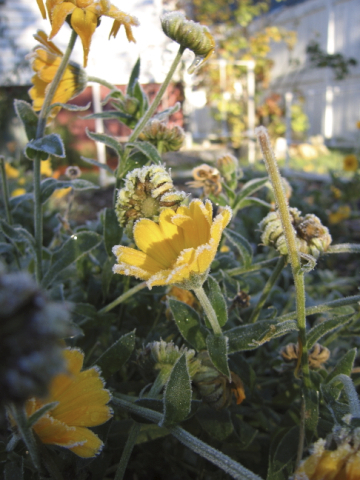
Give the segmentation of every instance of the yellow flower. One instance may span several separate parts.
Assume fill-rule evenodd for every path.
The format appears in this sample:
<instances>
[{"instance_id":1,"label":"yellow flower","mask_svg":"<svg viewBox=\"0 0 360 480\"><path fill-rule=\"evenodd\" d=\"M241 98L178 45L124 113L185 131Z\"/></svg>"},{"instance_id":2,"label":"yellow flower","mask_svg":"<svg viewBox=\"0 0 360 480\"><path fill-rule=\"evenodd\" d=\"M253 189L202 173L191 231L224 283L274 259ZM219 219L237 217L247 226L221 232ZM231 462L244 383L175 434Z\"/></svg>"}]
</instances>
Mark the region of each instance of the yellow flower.
<instances>
[{"instance_id":1,"label":"yellow flower","mask_svg":"<svg viewBox=\"0 0 360 480\"><path fill-rule=\"evenodd\" d=\"M51 177L53 173L53 171L51 165L51 161L49 157L48 159L41 162L40 171L41 175L43 175L47 177Z\"/></svg>"},{"instance_id":2,"label":"yellow flower","mask_svg":"<svg viewBox=\"0 0 360 480\"><path fill-rule=\"evenodd\" d=\"M229 246L225 245L224 245L220 248L220 252L223 253L228 253L230 250Z\"/></svg>"},{"instance_id":3,"label":"yellow flower","mask_svg":"<svg viewBox=\"0 0 360 480\"><path fill-rule=\"evenodd\" d=\"M342 195L342 193L340 189L332 185L331 186L330 188L333 194L336 199L340 199Z\"/></svg>"},{"instance_id":4,"label":"yellow flower","mask_svg":"<svg viewBox=\"0 0 360 480\"><path fill-rule=\"evenodd\" d=\"M328 216L330 224L335 224L339 223L343 220L347 219L350 217L351 211L350 207L348 205L344 205L344 206L339 207L337 211L330 213Z\"/></svg>"},{"instance_id":5,"label":"yellow flower","mask_svg":"<svg viewBox=\"0 0 360 480\"><path fill-rule=\"evenodd\" d=\"M343 160L343 169L346 171L354 172L357 170L358 166L358 161L356 155L352 154L345 156Z\"/></svg>"},{"instance_id":6,"label":"yellow flower","mask_svg":"<svg viewBox=\"0 0 360 480\"><path fill-rule=\"evenodd\" d=\"M26 193L26 190L23 188L18 188L14 189L11 193L11 197L14 197L22 195Z\"/></svg>"},{"instance_id":7,"label":"yellow flower","mask_svg":"<svg viewBox=\"0 0 360 480\"><path fill-rule=\"evenodd\" d=\"M360 121L357 121L356 124L357 129L360 129Z\"/></svg>"},{"instance_id":8,"label":"yellow flower","mask_svg":"<svg viewBox=\"0 0 360 480\"><path fill-rule=\"evenodd\" d=\"M19 177L19 171L8 163L5 163L5 170L7 178L11 179L15 179Z\"/></svg>"},{"instance_id":9,"label":"yellow flower","mask_svg":"<svg viewBox=\"0 0 360 480\"><path fill-rule=\"evenodd\" d=\"M101 451L103 444L99 437L86 427L100 426L112 417L112 410L107 404L111 397L109 392L104 389L103 381L96 366L87 370L81 371L83 365L84 355L79 349L65 349L64 354L67 365L67 373L58 374L51 382L49 390L49 395L46 399L30 398L25 405L27 416L30 416L47 403L58 402L56 406L49 411L34 424L33 429L43 443L61 446L69 449L79 456L86 458L93 457Z\"/></svg>"},{"instance_id":10,"label":"yellow flower","mask_svg":"<svg viewBox=\"0 0 360 480\"><path fill-rule=\"evenodd\" d=\"M158 224L151 220L142 218L136 223L133 231L135 242L139 250L117 245L113 247L113 252L117 258L118 263L113 268L114 273L137 277L143 280L147 280L147 285L151 290L152 286L177 284L186 288L187 282L201 284L205 279L210 265L214 258L224 229L231 219L231 210L227 207L212 221L212 204L208 201L204 204L199 200L193 200L188 207L180 206L176 212L169 208L163 210L160 215Z\"/></svg>"},{"instance_id":11,"label":"yellow flower","mask_svg":"<svg viewBox=\"0 0 360 480\"><path fill-rule=\"evenodd\" d=\"M46 9L52 26L52 30L49 37L51 39L56 35L69 15L71 26L79 36L82 42L84 53L84 67L86 67L92 37L98 25L101 16L113 17L114 21L109 37L113 35L115 39L121 25L124 25L127 38L129 42L135 42L132 32L131 26L138 26L139 24L137 19L121 11L111 4L109 0L46 0ZM43 0L37 0L39 8L44 19L46 18L46 13Z\"/></svg>"},{"instance_id":12,"label":"yellow flower","mask_svg":"<svg viewBox=\"0 0 360 480\"><path fill-rule=\"evenodd\" d=\"M52 42L48 41L45 32L39 30L33 37L40 43L29 56L32 61L32 68L36 74L32 78L33 87L29 90L29 94L33 102L33 107L35 111L40 111L44 101L47 88L52 81L59 67L63 54ZM85 71L77 64L70 61L59 84L52 101L54 103L66 103L71 99L83 91L86 86L87 82ZM57 114L60 110L60 107L55 107L51 112L49 119L51 121Z\"/></svg>"},{"instance_id":13,"label":"yellow flower","mask_svg":"<svg viewBox=\"0 0 360 480\"><path fill-rule=\"evenodd\" d=\"M56 189L52 195L52 198L57 200L61 199L67 195L72 189L72 187L66 187L68 188Z\"/></svg>"}]
</instances>

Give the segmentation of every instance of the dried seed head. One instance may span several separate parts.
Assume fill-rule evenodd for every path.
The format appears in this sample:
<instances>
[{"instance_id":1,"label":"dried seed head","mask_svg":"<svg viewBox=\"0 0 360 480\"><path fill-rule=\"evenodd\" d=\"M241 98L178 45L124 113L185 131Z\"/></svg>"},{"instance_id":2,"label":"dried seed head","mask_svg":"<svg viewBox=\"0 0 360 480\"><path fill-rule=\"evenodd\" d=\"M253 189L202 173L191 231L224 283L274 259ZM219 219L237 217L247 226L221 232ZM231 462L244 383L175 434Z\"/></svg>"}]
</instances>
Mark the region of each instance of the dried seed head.
<instances>
[{"instance_id":1,"label":"dried seed head","mask_svg":"<svg viewBox=\"0 0 360 480\"><path fill-rule=\"evenodd\" d=\"M308 361L310 369L317 369L321 367L323 363L324 363L328 360L330 356L330 350L323 346L318 343L316 343L308 353ZM280 351L280 353L285 362L289 363L297 360L299 355L299 348L298 344L290 343Z\"/></svg>"},{"instance_id":2,"label":"dried seed head","mask_svg":"<svg viewBox=\"0 0 360 480\"><path fill-rule=\"evenodd\" d=\"M193 169L192 174L195 180L187 183L191 188L203 188L204 195L207 196L211 194L217 196L222 192L221 176L219 170L206 164L203 164Z\"/></svg>"},{"instance_id":3,"label":"dried seed head","mask_svg":"<svg viewBox=\"0 0 360 480\"><path fill-rule=\"evenodd\" d=\"M69 179L73 180L80 177L81 175L81 171L79 167L77 166L70 166L66 168L65 174Z\"/></svg>"},{"instance_id":4,"label":"dried seed head","mask_svg":"<svg viewBox=\"0 0 360 480\"><path fill-rule=\"evenodd\" d=\"M135 221L141 218L149 218L157 222L162 209L171 208L175 211L186 198L186 193L175 189L170 175L164 167L156 165L131 170L125 178L125 186L119 190L115 207L118 220L121 226L126 226L126 233L132 239L132 230Z\"/></svg>"},{"instance_id":5,"label":"dried seed head","mask_svg":"<svg viewBox=\"0 0 360 480\"><path fill-rule=\"evenodd\" d=\"M331 243L332 239L328 229L322 224L319 218L312 214L308 214L304 217L301 216L301 212L295 208L289 208L296 236L297 248L302 253L312 255L316 260L321 254L326 251ZM260 222L259 226L263 232L261 238L264 245L271 246L277 249L283 255L288 255L286 240L281 223L279 213L276 211L270 213Z\"/></svg>"},{"instance_id":6,"label":"dried seed head","mask_svg":"<svg viewBox=\"0 0 360 480\"><path fill-rule=\"evenodd\" d=\"M183 129L179 126L168 127L166 124L156 119L152 119L146 126L142 132L139 136L140 140L148 141L159 149L163 153L170 151L177 151L182 147L185 136Z\"/></svg>"}]
</instances>

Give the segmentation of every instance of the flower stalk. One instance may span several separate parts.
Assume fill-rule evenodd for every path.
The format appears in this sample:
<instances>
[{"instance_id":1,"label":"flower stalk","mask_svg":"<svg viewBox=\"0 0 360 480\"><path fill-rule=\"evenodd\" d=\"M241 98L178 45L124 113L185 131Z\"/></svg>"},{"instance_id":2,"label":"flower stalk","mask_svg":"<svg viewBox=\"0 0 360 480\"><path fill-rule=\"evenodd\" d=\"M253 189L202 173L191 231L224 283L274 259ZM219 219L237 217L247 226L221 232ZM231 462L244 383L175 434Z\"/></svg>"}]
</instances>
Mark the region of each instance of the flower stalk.
<instances>
[{"instance_id":1,"label":"flower stalk","mask_svg":"<svg viewBox=\"0 0 360 480\"><path fill-rule=\"evenodd\" d=\"M5 161L3 156L0 156L0 161L1 181L2 185L3 199L5 210L6 217L7 221L11 226L12 224L12 218L10 209L9 198L9 193L7 179L5 167Z\"/></svg>"},{"instance_id":2,"label":"flower stalk","mask_svg":"<svg viewBox=\"0 0 360 480\"><path fill-rule=\"evenodd\" d=\"M118 305L122 303L132 296L146 287L146 282L141 282L124 293L112 302L101 309L98 313L104 313L108 312L114 308Z\"/></svg>"},{"instance_id":3,"label":"flower stalk","mask_svg":"<svg viewBox=\"0 0 360 480\"><path fill-rule=\"evenodd\" d=\"M204 290L202 286L198 287L193 289L193 290L199 301L211 325L215 335L222 335L222 331L218 321L216 313Z\"/></svg>"},{"instance_id":4,"label":"flower stalk","mask_svg":"<svg viewBox=\"0 0 360 480\"><path fill-rule=\"evenodd\" d=\"M120 461L115 475L114 480L122 480L124 476L132 451L136 443L136 441L141 429L141 424L134 422L130 430L129 435L126 442L125 447L122 453Z\"/></svg>"}]
</instances>

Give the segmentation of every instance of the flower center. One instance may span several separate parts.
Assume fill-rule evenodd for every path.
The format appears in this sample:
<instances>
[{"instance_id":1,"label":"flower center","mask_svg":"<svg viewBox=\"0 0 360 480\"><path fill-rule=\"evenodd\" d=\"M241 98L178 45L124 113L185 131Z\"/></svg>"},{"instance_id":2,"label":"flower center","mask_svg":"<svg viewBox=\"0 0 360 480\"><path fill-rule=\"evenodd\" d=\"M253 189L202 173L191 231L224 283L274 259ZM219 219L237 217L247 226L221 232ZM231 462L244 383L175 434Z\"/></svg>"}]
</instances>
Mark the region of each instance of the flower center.
<instances>
[{"instance_id":1,"label":"flower center","mask_svg":"<svg viewBox=\"0 0 360 480\"><path fill-rule=\"evenodd\" d=\"M159 210L159 200L157 200L151 197L147 197L141 204L141 213L146 217L151 217L158 214Z\"/></svg>"}]
</instances>

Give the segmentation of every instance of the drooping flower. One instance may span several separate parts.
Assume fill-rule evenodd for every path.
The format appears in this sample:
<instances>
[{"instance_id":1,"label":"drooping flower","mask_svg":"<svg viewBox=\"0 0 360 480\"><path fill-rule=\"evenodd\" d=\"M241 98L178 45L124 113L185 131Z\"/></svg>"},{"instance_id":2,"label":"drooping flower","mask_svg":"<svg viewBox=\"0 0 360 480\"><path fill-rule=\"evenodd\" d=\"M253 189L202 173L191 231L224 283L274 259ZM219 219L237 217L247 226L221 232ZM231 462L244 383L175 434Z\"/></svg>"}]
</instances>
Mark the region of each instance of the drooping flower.
<instances>
[{"instance_id":1,"label":"drooping flower","mask_svg":"<svg viewBox=\"0 0 360 480\"><path fill-rule=\"evenodd\" d=\"M138 26L139 24L137 19L121 11L111 4L109 0L46 0L46 9L52 26L52 30L49 38L52 39L58 32L69 15L71 26L79 36L82 42L84 53L84 67L86 67L92 37L98 25L101 16L106 16L114 19L114 21L109 37L113 36L115 38L121 26L124 25L127 38L129 42L135 42L132 32L131 26ZM46 13L43 0L37 0L39 8L44 19L46 18Z\"/></svg>"},{"instance_id":2,"label":"drooping flower","mask_svg":"<svg viewBox=\"0 0 360 480\"><path fill-rule=\"evenodd\" d=\"M187 182L190 188L203 188L204 194L207 196L211 194L217 196L222 192L221 176L219 170L206 164L203 164L191 170L194 180L195 181Z\"/></svg>"},{"instance_id":3,"label":"drooping flower","mask_svg":"<svg viewBox=\"0 0 360 480\"><path fill-rule=\"evenodd\" d=\"M146 281L149 288L153 286L175 284L191 289L194 284L199 286L205 281L210 265L214 258L224 229L231 219L231 208L225 208L212 221L212 204L208 201L204 204L199 200L193 200L188 207L180 206L175 213L170 207L162 211L159 218L159 223L143 218L136 223L133 231L135 242L139 250L119 245L113 247L113 252L117 258L118 263L113 268L114 273L133 276Z\"/></svg>"},{"instance_id":4,"label":"drooping flower","mask_svg":"<svg viewBox=\"0 0 360 480\"><path fill-rule=\"evenodd\" d=\"M348 154L350 155L345 156L343 160L343 168L345 171L354 172L356 171L358 167L358 163L357 156L353 154Z\"/></svg>"},{"instance_id":5,"label":"drooping flower","mask_svg":"<svg viewBox=\"0 0 360 480\"><path fill-rule=\"evenodd\" d=\"M28 57L32 60L32 68L36 74L32 78L33 87L29 90L29 94L33 102L33 107L35 111L40 111L43 105L47 88L52 81L59 67L63 54L60 49L57 48L53 42L47 40L47 35L42 31L38 31L33 37L40 43ZM84 90L87 83L86 73L79 65L74 62L70 62L67 66L53 98L52 103L66 103ZM49 122L53 119L62 107L53 108L49 117Z\"/></svg>"},{"instance_id":6,"label":"drooping flower","mask_svg":"<svg viewBox=\"0 0 360 480\"><path fill-rule=\"evenodd\" d=\"M81 457L87 458L95 456L101 451L103 444L99 437L86 427L100 426L112 417L112 410L107 404L111 398L109 391L104 388L104 384L97 367L93 367L87 370L82 370L84 355L79 349L65 349L63 353L67 366L67 373L58 374L52 381L50 385L49 394L45 399L32 398L27 401L25 407L28 418L43 406L50 403L57 402L55 406L37 421L33 426L34 431L43 443L61 446L69 449Z\"/></svg>"}]
</instances>

